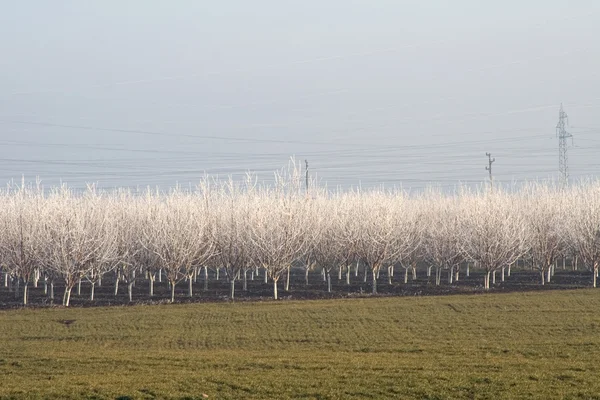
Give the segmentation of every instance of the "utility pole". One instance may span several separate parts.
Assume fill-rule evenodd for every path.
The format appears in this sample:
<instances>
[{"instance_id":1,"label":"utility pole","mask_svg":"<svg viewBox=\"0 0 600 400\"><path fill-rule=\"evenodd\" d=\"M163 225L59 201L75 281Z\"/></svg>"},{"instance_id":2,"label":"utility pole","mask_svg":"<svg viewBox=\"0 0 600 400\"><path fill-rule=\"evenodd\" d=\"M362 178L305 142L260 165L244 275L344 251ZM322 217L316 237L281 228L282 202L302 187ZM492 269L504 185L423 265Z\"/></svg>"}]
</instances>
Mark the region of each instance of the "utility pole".
<instances>
[{"instance_id":1,"label":"utility pole","mask_svg":"<svg viewBox=\"0 0 600 400\"><path fill-rule=\"evenodd\" d=\"M306 188L306 192L308 195L309 183L309 169L308 162L305 158L305 173L306 175L305 180Z\"/></svg>"},{"instance_id":2,"label":"utility pole","mask_svg":"<svg viewBox=\"0 0 600 400\"><path fill-rule=\"evenodd\" d=\"M488 166L485 167L486 170L489 171L490 188L493 189L493 183L492 168L492 164L496 161L494 160L496 159L491 157L491 153L487 153L486 151L486 155L488 158Z\"/></svg>"},{"instance_id":3,"label":"utility pole","mask_svg":"<svg viewBox=\"0 0 600 400\"><path fill-rule=\"evenodd\" d=\"M559 182L561 187L564 188L568 185L569 176L568 171L567 138L572 138L572 135L566 131L566 126L568 123L568 117L567 113L563 110L563 106L561 102L559 113L559 120L556 127L556 135L559 140Z\"/></svg>"}]
</instances>

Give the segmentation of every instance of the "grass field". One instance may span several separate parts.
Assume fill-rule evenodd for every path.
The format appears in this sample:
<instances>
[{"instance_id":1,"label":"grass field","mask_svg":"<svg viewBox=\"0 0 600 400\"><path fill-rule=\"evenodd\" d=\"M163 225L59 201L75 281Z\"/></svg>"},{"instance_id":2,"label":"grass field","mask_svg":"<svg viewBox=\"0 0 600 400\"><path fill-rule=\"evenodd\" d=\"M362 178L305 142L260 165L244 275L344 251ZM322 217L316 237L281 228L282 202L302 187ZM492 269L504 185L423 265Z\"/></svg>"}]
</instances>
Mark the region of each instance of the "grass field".
<instances>
[{"instance_id":1,"label":"grass field","mask_svg":"<svg viewBox=\"0 0 600 400\"><path fill-rule=\"evenodd\" d=\"M159 398L218 399L377 399L381 398L470 399L535 398L600 399L600 290L565 290L524 293L422 297L337 299L333 300L196 304L64 309L60 308L0 311L0 398L145 399ZM70 328L56 321L75 319Z\"/></svg>"}]
</instances>

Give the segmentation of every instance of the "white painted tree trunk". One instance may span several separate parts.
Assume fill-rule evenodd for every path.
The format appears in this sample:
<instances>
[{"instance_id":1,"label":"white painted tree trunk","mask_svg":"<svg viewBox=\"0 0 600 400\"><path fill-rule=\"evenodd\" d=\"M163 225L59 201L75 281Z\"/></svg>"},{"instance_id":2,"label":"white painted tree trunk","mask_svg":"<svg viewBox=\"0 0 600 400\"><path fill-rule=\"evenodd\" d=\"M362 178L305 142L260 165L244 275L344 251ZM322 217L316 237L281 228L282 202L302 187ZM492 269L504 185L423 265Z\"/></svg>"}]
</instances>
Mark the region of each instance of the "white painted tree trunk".
<instances>
[{"instance_id":1,"label":"white painted tree trunk","mask_svg":"<svg viewBox=\"0 0 600 400\"><path fill-rule=\"evenodd\" d=\"M23 305L26 306L28 302L28 281L25 281L23 287Z\"/></svg>"},{"instance_id":2,"label":"white painted tree trunk","mask_svg":"<svg viewBox=\"0 0 600 400\"><path fill-rule=\"evenodd\" d=\"M507 273L507 277L510 277L511 275L511 268L512 264L509 264L508 266Z\"/></svg>"},{"instance_id":3,"label":"white painted tree trunk","mask_svg":"<svg viewBox=\"0 0 600 400\"><path fill-rule=\"evenodd\" d=\"M118 276L117 279L116 278L115 283L114 296L117 296L118 295L119 281Z\"/></svg>"},{"instance_id":4,"label":"white painted tree trunk","mask_svg":"<svg viewBox=\"0 0 600 400\"><path fill-rule=\"evenodd\" d=\"M52 280L50 283L50 293L49 297L53 302L54 298L54 284Z\"/></svg>"},{"instance_id":5,"label":"white painted tree trunk","mask_svg":"<svg viewBox=\"0 0 600 400\"><path fill-rule=\"evenodd\" d=\"M233 277L230 281L230 299L232 299L232 301L235 297L235 277Z\"/></svg>"},{"instance_id":6,"label":"white painted tree trunk","mask_svg":"<svg viewBox=\"0 0 600 400\"><path fill-rule=\"evenodd\" d=\"M408 270L409 269L405 268L404 280L404 284L407 284L408 282Z\"/></svg>"},{"instance_id":7,"label":"white painted tree trunk","mask_svg":"<svg viewBox=\"0 0 600 400\"><path fill-rule=\"evenodd\" d=\"M359 261L357 261L355 269L355 277L358 277L359 273Z\"/></svg>"},{"instance_id":8,"label":"white painted tree trunk","mask_svg":"<svg viewBox=\"0 0 600 400\"><path fill-rule=\"evenodd\" d=\"M9 277L8 273L6 272L4 272L4 287L8 287L9 283L8 277Z\"/></svg>"},{"instance_id":9,"label":"white painted tree trunk","mask_svg":"<svg viewBox=\"0 0 600 400\"><path fill-rule=\"evenodd\" d=\"M193 276L188 276L188 297L192 298L193 296Z\"/></svg>"},{"instance_id":10,"label":"white painted tree trunk","mask_svg":"<svg viewBox=\"0 0 600 400\"><path fill-rule=\"evenodd\" d=\"M309 270L308 265L305 269L305 285L308 286L309 284Z\"/></svg>"},{"instance_id":11,"label":"white painted tree trunk","mask_svg":"<svg viewBox=\"0 0 600 400\"><path fill-rule=\"evenodd\" d=\"M286 279L285 290L287 292L289 292L290 288L290 282L291 266L288 266L287 269Z\"/></svg>"},{"instance_id":12,"label":"white painted tree trunk","mask_svg":"<svg viewBox=\"0 0 600 400\"><path fill-rule=\"evenodd\" d=\"M542 268L541 275L541 284L544 285L545 285L545 272Z\"/></svg>"},{"instance_id":13,"label":"white painted tree trunk","mask_svg":"<svg viewBox=\"0 0 600 400\"><path fill-rule=\"evenodd\" d=\"M496 270L494 270L492 274L492 284L494 284L495 286L496 282Z\"/></svg>"},{"instance_id":14,"label":"white painted tree trunk","mask_svg":"<svg viewBox=\"0 0 600 400\"><path fill-rule=\"evenodd\" d=\"M155 273L149 273L148 277L149 279L149 296L152 297L154 296L154 284L156 277Z\"/></svg>"},{"instance_id":15,"label":"white painted tree trunk","mask_svg":"<svg viewBox=\"0 0 600 400\"><path fill-rule=\"evenodd\" d=\"M505 268L504 265L501 269L501 282L505 282Z\"/></svg>"},{"instance_id":16,"label":"white painted tree trunk","mask_svg":"<svg viewBox=\"0 0 600 400\"><path fill-rule=\"evenodd\" d=\"M547 277L546 279L547 283L550 283L552 274L551 275L552 267L553 266L549 266L547 270Z\"/></svg>"},{"instance_id":17,"label":"white painted tree trunk","mask_svg":"<svg viewBox=\"0 0 600 400\"><path fill-rule=\"evenodd\" d=\"M467 263L466 272L466 276L469 277L470 275L470 263Z\"/></svg>"},{"instance_id":18,"label":"white painted tree trunk","mask_svg":"<svg viewBox=\"0 0 600 400\"><path fill-rule=\"evenodd\" d=\"M450 285L453 284L453 268L450 268L448 271L448 282Z\"/></svg>"},{"instance_id":19,"label":"white painted tree trunk","mask_svg":"<svg viewBox=\"0 0 600 400\"><path fill-rule=\"evenodd\" d=\"M81 295L81 278L78 279L77 288L77 294L78 296Z\"/></svg>"},{"instance_id":20,"label":"white painted tree trunk","mask_svg":"<svg viewBox=\"0 0 600 400\"><path fill-rule=\"evenodd\" d=\"M36 268L34 271L33 284L34 282L34 288L36 288L38 287L38 283L40 279L40 272L39 268Z\"/></svg>"},{"instance_id":21,"label":"white painted tree trunk","mask_svg":"<svg viewBox=\"0 0 600 400\"><path fill-rule=\"evenodd\" d=\"M264 274L264 282L265 284L268 283L268 274L266 269L265 267Z\"/></svg>"},{"instance_id":22,"label":"white painted tree trunk","mask_svg":"<svg viewBox=\"0 0 600 400\"><path fill-rule=\"evenodd\" d=\"M247 290L247 269L244 269L243 274L243 291L246 292Z\"/></svg>"},{"instance_id":23,"label":"white painted tree trunk","mask_svg":"<svg viewBox=\"0 0 600 400\"><path fill-rule=\"evenodd\" d=\"M329 271L328 270L326 274L327 280L327 289L328 293L331 293L331 275Z\"/></svg>"},{"instance_id":24,"label":"white painted tree trunk","mask_svg":"<svg viewBox=\"0 0 600 400\"><path fill-rule=\"evenodd\" d=\"M175 297L175 288L176 282L174 280L170 280L169 283L170 283L171 293L171 298L170 302L173 303L174 303Z\"/></svg>"},{"instance_id":25,"label":"white painted tree trunk","mask_svg":"<svg viewBox=\"0 0 600 400\"><path fill-rule=\"evenodd\" d=\"M162 268L160 268L158 272L158 282L161 283L162 283Z\"/></svg>"},{"instance_id":26,"label":"white painted tree trunk","mask_svg":"<svg viewBox=\"0 0 600 400\"><path fill-rule=\"evenodd\" d=\"M490 276L491 272L489 271L487 271L484 277L484 288L485 290L489 290L490 286Z\"/></svg>"},{"instance_id":27,"label":"white painted tree trunk","mask_svg":"<svg viewBox=\"0 0 600 400\"><path fill-rule=\"evenodd\" d=\"M417 279L417 271L416 266L413 265L411 268L412 270L412 279L413 281Z\"/></svg>"},{"instance_id":28,"label":"white painted tree trunk","mask_svg":"<svg viewBox=\"0 0 600 400\"><path fill-rule=\"evenodd\" d=\"M277 285L278 279L275 279L274 277L273 282L274 300L278 300L278 289Z\"/></svg>"},{"instance_id":29,"label":"white painted tree trunk","mask_svg":"<svg viewBox=\"0 0 600 400\"><path fill-rule=\"evenodd\" d=\"M132 302L132 293L134 281L130 281L127 286L128 290L128 296L129 302Z\"/></svg>"},{"instance_id":30,"label":"white painted tree trunk","mask_svg":"<svg viewBox=\"0 0 600 400\"><path fill-rule=\"evenodd\" d=\"M427 269L427 277L431 277L431 274L432 266L428 266Z\"/></svg>"},{"instance_id":31,"label":"white painted tree trunk","mask_svg":"<svg viewBox=\"0 0 600 400\"><path fill-rule=\"evenodd\" d=\"M378 270L372 270L372 294L377 294L377 280ZM366 276L366 273L365 274Z\"/></svg>"},{"instance_id":32,"label":"white painted tree trunk","mask_svg":"<svg viewBox=\"0 0 600 400\"><path fill-rule=\"evenodd\" d=\"M208 267L206 266L204 266L204 283L203 290L206 291L208 290Z\"/></svg>"},{"instance_id":33,"label":"white painted tree trunk","mask_svg":"<svg viewBox=\"0 0 600 400\"><path fill-rule=\"evenodd\" d=\"M220 269L218 266L216 269L216 280L219 281L220 277Z\"/></svg>"},{"instance_id":34,"label":"white painted tree trunk","mask_svg":"<svg viewBox=\"0 0 600 400\"><path fill-rule=\"evenodd\" d=\"M346 284L349 285L350 285L350 282L351 268L350 264L347 265L346 276Z\"/></svg>"},{"instance_id":35,"label":"white painted tree trunk","mask_svg":"<svg viewBox=\"0 0 600 400\"><path fill-rule=\"evenodd\" d=\"M343 267L341 264L338 268L338 280L341 281L342 279L342 271Z\"/></svg>"},{"instance_id":36,"label":"white painted tree trunk","mask_svg":"<svg viewBox=\"0 0 600 400\"><path fill-rule=\"evenodd\" d=\"M90 300L93 301L94 301L95 289L95 287L96 283L92 281L91 284Z\"/></svg>"},{"instance_id":37,"label":"white painted tree trunk","mask_svg":"<svg viewBox=\"0 0 600 400\"><path fill-rule=\"evenodd\" d=\"M69 307L70 303L70 299L71 293L72 288L66 286L65 291L63 298L63 304L65 307Z\"/></svg>"}]
</instances>

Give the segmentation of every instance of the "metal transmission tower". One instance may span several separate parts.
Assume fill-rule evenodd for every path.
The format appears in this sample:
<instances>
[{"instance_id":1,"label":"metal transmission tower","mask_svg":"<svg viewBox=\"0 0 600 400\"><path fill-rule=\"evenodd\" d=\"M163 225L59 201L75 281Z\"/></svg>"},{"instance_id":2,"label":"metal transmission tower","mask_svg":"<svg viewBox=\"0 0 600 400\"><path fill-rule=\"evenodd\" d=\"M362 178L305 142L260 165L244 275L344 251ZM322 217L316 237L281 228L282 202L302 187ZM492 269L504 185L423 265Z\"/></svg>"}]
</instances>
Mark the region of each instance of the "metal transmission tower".
<instances>
[{"instance_id":1,"label":"metal transmission tower","mask_svg":"<svg viewBox=\"0 0 600 400\"><path fill-rule=\"evenodd\" d=\"M494 160L496 159L491 157L491 153L487 153L486 151L486 155L488 158L488 163L489 165L485 167L488 172L489 170L490 188L494 189L493 188L493 183L492 168L492 164L496 161Z\"/></svg>"},{"instance_id":2,"label":"metal transmission tower","mask_svg":"<svg viewBox=\"0 0 600 400\"><path fill-rule=\"evenodd\" d=\"M556 127L556 134L559 139L559 182L561 187L566 187L568 184L569 175L568 174L568 165L567 142L567 138L572 138L571 134L567 132L565 128L568 123L568 115L563 109L562 102L561 104L559 114L559 119L558 123Z\"/></svg>"}]
</instances>

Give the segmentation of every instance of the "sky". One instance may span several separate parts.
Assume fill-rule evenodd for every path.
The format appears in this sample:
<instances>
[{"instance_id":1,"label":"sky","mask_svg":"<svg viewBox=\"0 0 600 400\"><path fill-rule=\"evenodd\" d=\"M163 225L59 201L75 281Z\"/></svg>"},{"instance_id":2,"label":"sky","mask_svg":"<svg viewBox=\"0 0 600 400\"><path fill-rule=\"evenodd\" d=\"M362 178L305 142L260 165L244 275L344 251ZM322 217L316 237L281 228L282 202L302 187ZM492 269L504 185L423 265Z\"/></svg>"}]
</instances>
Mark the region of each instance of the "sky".
<instances>
[{"instance_id":1,"label":"sky","mask_svg":"<svg viewBox=\"0 0 600 400\"><path fill-rule=\"evenodd\" d=\"M0 1L0 184L39 178L47 186L64 183L77 188L93 182L101 188L194 185L206 174L237 179L252 171L267 181L293 157L303 164L308 159L311 177L330 188L395 186L415 190L429 186L454 187L460 183L479 185L488 178L486 151L494 156L493 175L497 184L558 178L558 141L555 130L561 103L569 116L569 173L572 180L595 178L600 168L600 4L597 0L529 0L493 2L474 0L302 0L219 0L143 0L65 1Z\"/></svg>"}]
</instances>

